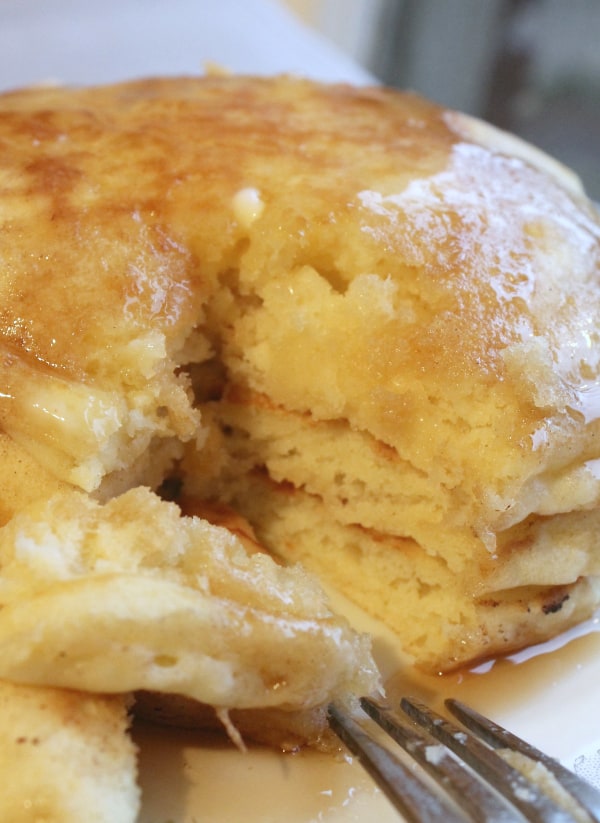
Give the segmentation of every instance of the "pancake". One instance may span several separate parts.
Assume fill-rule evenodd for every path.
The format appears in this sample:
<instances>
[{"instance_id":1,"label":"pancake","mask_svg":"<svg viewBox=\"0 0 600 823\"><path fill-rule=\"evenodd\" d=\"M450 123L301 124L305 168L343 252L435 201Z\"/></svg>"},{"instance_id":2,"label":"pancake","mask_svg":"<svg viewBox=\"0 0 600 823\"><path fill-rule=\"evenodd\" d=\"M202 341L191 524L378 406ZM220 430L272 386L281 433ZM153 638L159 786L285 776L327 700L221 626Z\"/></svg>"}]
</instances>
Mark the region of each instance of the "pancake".
<instances>
[{"instance_id":1,"label":"pancake","mask_svg":"<svg viewBox=\"0 0 600 823\"><path fill-rule=\"evenodd\" d=\"M575 174L526 143L409 93L280 78L212 76L151 79L94 88L39 87L0 95L0 701L0 753L6 785L0 817L36 816L132 823L140 807L128 710L162 723L223 726L238 746L253 738L285 749L328 745L326 707L333 700L353 709L357 695L380 688L369 641L333 612L317 578L339 590L396 631L399 647L425 671L442 672L549 638L593 613L600 599L600 345L600 221Z\"/></svg>"},{"instance_id":2,"label":"pancake","mask_svg":"<svg viewBox=\"0 0 600 823\"><path fill-rule=\"evenodd\" d=\"M139 692L171 695L212 707L228 728L227 714L232 710L242 711L240 727L245 729L243 710L262 710L265 724L269 726L267 710L274 709L286 746L319 742L326 729L326 708L331 701L350 703L353 695L372 692L377 686L377 673L371 658L369 639L354 632L344 619L334 616L319 585L301 567L281 567L254 543L250 553L232 531L197 517L182 516L179 508L143 488L135 488L103 505L81 492L69 492L23 509L0 532L0 651L0 677L10 682L94 693L130 695Z\"/></svg>"},{"instance_id":3,"label":"pancake","mask_svg":"<svg viewBox=\"0 0 600 823\"><path fill-rule=\"evenodd\" d=\"M0 795L0 818L8 823L30 823L41 820L50 823L79 823L83 819L95 823L131 823L137 819L140 806L140 793L136 783L136 750L128 734L128 701L121 696L100 696L55 689L16 685L0 681L0 767L4 784Z\"/></svg>"},{"instance_id":4,"label":"pancake","mask_svg":"<svg viewBox=\"0 0 600 823\"><path fill-rule=\"evenodd\" d=\"M0 278L0 424L7 471L0 474L3 521L40 499L81 493L103 505L141 485L159 490L166 477L181 484L186 495L231 505L249 520L261 543L280 557L304 563L393 627L404 650L425 670L444 671L548 637L590 614L598 601L599 554L596 543L600 491L598 394L599 220L574 174L519 140L410 94L383 89L320 85L296 78L218 77L145 80L91 89L41 88L3 94L0 104L0 252L3 262Z\"/></svg>"}]
</instances>

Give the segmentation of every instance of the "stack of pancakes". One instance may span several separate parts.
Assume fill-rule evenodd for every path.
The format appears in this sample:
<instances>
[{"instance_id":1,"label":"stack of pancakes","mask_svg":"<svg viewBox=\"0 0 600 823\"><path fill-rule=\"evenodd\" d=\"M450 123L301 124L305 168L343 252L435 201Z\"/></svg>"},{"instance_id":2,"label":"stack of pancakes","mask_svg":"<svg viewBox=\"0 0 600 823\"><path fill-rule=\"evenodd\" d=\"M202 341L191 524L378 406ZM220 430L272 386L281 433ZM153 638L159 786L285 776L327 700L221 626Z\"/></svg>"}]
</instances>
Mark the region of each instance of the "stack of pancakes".
<instances>
[{"instance_id":1,"label":"stack of pancakes","mask_svg":"<svg viewBox=\"0 0 600 823\"><path fill-rule=\"evenodd\" d=\"M314 84L297 78L216 77L147 80L93 89L37 88L3 95L0 102L0 461L0 678L28 687L164 695L214 706L235 737L230 711L283 711L282 733L312 739L322 732L326 703L377 687L368 643L331 612L317 584L302 568L285 568L252 547L255 541L289 564L300 563L397 631L399 646L422 668L439 672L549 637L591 614L600 596L600 401L600 221L573 174L518 140L407 93ZM206 522L224 510L241 515L252 527L249 553L234 529Z\"/></svg>"}]
</instances>

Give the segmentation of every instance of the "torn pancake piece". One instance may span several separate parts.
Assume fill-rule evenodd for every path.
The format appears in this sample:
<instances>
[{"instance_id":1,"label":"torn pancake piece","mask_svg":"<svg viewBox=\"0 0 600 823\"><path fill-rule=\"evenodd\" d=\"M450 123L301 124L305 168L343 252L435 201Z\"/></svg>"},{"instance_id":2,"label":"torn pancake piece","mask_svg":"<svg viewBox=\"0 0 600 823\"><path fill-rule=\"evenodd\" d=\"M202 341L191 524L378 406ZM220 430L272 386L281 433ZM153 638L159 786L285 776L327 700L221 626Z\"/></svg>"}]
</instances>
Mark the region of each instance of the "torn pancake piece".
<instances>
[{"instance_id":1,"label":"torn pancake piece","mask_svg":"<svg viewBox=\"0 0 600 823\"><path fill-rule=\"evenodd\" d=\"M264 552L248 554L236 535L197 517L183 517L178 507L139 487L103 505L76 491L31 506L16 516L0 531L0 603L0 676L16 683L44 685L101 693L131 693L139 690L186 697L221 710L274 708L287 712L314 712L314 722L325 728L324 705L371 691L378 685L368 639L355 633L343 618L333 615L318 584L303 569L280 566Z\"/></svg>"},{"instance_id":2,"label":"torn pancake piece","mask_svg":"<svg viewBox=\"0 0 600 823\"><path fill-rule=\"evenodd\" d=\"M0 773L3 777L0 795L0 819L9 823L80 823L134 823L138 815L141 799L137 783L136 749L128 733L128 701L126 697L93 695L73 691L16 685L0 680Z\"/></svg>"}]
</instances>

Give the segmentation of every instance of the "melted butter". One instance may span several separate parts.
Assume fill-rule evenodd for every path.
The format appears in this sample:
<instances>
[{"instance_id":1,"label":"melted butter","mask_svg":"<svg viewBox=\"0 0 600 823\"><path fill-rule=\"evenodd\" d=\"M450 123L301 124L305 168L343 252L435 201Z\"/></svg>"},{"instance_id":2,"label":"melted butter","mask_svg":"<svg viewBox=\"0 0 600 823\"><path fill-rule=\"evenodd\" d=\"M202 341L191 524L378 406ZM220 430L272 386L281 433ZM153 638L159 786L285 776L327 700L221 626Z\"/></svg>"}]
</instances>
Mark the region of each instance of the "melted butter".
<instances>
[{"instance_id":1,"label":"melted butter","mask_svg":"<svg viewBox=\"0 0 600 823\"><path fill-rule=\"evenodd\" d=\"M70 454L76 459L86 456L89 451L108 439L121 425L122 411L107 392L92 392L90 387L59 381L37 379L33 381L31 387L20 386L13 394L3 394L2 398L13 403L17 411L4 421L5 430L16 436L31 437L33 442L40 440L47 445Z\"/></svg>"},{"instance_id":2,"label":"melted butter","mask_svg":"<svg viewBox=\"0 0 600 823\"><path fill-rule=\"evenodd\" d=\"M249 228L255 220L259 218L264 209L264 203L261 198L260 193L256 188L248 187L240 190L235 194L232 200L232 206L234 214L237 220L243 228Z\"/></svg>"}]
</instances>

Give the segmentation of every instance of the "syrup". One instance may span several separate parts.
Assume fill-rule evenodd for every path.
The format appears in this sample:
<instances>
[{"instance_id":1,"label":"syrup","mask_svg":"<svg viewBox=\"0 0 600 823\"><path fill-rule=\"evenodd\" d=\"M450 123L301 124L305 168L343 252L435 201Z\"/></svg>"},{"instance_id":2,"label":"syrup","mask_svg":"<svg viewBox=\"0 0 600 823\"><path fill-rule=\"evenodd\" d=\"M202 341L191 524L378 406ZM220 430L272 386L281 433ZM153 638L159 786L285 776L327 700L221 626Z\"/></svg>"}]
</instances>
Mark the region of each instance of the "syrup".
<instances>
[{"instance_id":1,"label":"syrup","mask_svg":"<svg viewBox=\"0 0 600 823\"><path fill-rule=\"evenodd\" d=\"M484 663L474 668L437 676L428 676L407 668L399 671L386 681L386 692L390 703L395 706L403 695L419 698L436 710L446 714L443 703L445 698L454 697L472 706L530 742L569 765L584 751L600 749L600 695L598 691L600 680L600 613L595 618L547 642L508 656Z\"/></svg>"}]
</instances>

